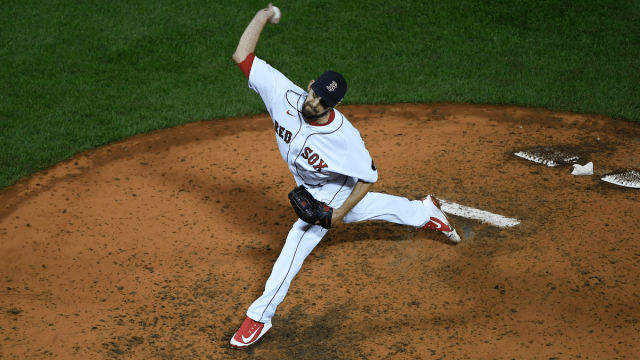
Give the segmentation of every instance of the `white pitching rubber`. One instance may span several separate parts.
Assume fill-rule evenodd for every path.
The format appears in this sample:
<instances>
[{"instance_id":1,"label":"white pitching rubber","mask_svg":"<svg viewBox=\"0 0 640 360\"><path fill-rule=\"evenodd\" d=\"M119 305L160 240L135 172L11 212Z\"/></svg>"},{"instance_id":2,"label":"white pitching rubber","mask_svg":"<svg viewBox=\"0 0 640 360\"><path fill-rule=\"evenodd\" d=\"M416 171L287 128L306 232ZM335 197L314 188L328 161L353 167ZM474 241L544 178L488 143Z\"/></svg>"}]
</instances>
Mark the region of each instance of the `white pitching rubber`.
<instances>
[{"instance_id":1,"label":"white pitching rubber","mask_svg":"<svg viewBox=\"0 0 640 360\"><path fill-rule=\"evenodd\" d=\"M504 216L473 208L460 205L440 199L441 208L443 212L467 218L474 219L500 227L511 227L521 224L517 219L509 218Z\"/></svg>"}]
</instances>

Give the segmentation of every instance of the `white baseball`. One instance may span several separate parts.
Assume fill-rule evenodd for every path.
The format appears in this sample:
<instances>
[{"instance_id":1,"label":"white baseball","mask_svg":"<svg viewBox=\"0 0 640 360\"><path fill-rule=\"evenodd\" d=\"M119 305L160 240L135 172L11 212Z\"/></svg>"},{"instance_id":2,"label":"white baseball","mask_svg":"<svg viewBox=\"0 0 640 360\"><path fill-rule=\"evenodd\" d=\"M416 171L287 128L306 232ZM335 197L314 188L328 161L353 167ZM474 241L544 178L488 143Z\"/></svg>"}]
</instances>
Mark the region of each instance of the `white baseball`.
<instances>
[{"instance_id":1,"label":"white baseball","mask_svg":"<svg viewBox=\"0 0 640 360\"><path fill-rule=\"evenodd\" d=\"M274 15L271 20L272 23L276 24L279 22L281 15L280 9L275 6L273 6L272 9L273 9L275 14Z\"/></svg>"}]
</instances>

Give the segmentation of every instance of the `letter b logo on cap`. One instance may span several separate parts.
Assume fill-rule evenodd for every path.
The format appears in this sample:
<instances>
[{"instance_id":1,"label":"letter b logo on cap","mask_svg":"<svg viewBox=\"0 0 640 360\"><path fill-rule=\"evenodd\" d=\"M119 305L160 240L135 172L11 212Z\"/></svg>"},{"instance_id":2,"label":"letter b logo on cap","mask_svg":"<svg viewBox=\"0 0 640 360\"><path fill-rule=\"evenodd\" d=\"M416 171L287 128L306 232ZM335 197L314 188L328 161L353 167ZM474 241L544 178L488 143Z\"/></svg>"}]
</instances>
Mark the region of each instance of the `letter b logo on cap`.
<instances>
[{"instance_id":1,"label":"letter b logo on cap","mask_svg":"<svg viewBox=\"0 0 640 360\"><path fill-rule=\"evenodd\" d=\"M329 107L335 107L339 100L340 99L344 98L347 90L347 83L342 75L333 71L325 71L316 81L311 84L311 89L324 100Z\"/></svg>"}]
</instances>

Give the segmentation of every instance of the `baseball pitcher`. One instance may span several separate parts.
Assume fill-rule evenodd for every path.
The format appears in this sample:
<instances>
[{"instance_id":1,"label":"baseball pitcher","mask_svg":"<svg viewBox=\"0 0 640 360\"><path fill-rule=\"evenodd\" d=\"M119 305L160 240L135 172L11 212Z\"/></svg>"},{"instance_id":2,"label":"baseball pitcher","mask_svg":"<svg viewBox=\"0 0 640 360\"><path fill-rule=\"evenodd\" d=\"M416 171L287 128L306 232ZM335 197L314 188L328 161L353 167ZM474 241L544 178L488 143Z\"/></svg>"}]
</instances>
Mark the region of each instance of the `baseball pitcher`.
<instances>
[{"instance_id":1,"label":"baseball pitcher","mask_svg":"<svg viewBox=\"0 0 640 360\"><path fill-rule=\"evenodd\" d=\"M380 220L440 231L454 242L459 242L460 238L447 217L441 210L437 199L430 195L420 201L370 191L378 178L377 169L358 131L337 108L347 92L347 82L339 72L329 71L310 81L305 91L263 60L253 54L261 32L268 22L277 24L280 19L280 10L271 4L257 13L242 35L233 59L248 79L248 86L261 97L273 121L275 137L282 157L298 185L288 196L299 219L293 224L282 250L266 283L264 292L248 309L246 319L230 341L233 348L244 348L254 343L272 328L271 321L279 304L283 301L291 283L307 257L331 227L341 221L348 223L370 220Z\"/></svg>"}]
</instances>

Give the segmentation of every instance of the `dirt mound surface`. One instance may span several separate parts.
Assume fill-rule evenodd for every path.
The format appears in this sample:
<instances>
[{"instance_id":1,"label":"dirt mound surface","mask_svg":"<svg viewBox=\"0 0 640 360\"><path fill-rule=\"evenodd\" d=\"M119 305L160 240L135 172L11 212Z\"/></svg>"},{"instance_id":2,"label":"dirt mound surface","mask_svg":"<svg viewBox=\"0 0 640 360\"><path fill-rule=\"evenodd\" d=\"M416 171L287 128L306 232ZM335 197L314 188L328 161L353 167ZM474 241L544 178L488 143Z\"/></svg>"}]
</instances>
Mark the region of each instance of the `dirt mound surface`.
<instances>
[{"instance_id":1,"label":"dirt mound surface","mask_svg":"<svg viewBox=\"0 0 640 360\"><path fill-rule=\"evenodd\" d=\"M0 359L345 359L412 358L435 359L615 359L637 357L640 325L640 230L639 191L599 180L616 169L638 169L640 162L640 125L597 116L556 113L536 109L452 104L400 104L384 106L346 106L340 108L360 131L380 172L375 190L417 199L431 192L450 202L517 219L520 225L503 228L452 215L463 241L455 246L440 234L382 222L336 225L309 256L273 320L273 330L249 350L231 350L228 340L243 321L247 307L259 296L295 216L286 196L295 184L279 154L268 115L200 122L136 137L82 154L0 192ZM515 156L517 151L539 148L574 149L581 164L593 161L595 176L571 176L571 165L550 167Z\"/></svg>"}]
</instances>

